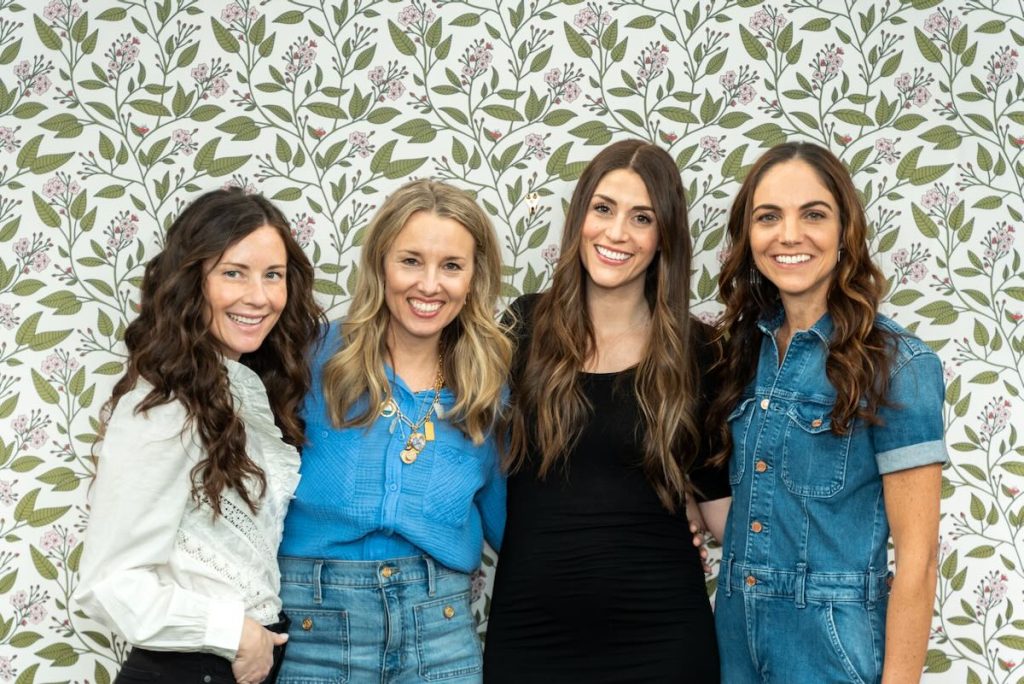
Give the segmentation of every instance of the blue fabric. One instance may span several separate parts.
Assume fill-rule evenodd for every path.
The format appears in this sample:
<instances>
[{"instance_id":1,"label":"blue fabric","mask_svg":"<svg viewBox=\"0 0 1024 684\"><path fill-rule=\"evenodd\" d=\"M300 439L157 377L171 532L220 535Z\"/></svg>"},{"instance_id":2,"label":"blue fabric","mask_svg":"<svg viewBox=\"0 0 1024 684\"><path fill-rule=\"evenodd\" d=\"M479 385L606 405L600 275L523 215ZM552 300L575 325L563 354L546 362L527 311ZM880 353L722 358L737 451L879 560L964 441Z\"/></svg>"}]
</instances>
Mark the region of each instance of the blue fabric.
<instances>
[{"instance_id":1,"label":"blue fabric","mask_svg":"<svg viewBox=\"0 0 1024 684\"><path fill-rule=\"evenodd\" d=\"M723 545L723 559L716 602L716 620L724 682L876 682L880 680L888 586L887 544L889 535L882 488L882 474L946 460L942 414L945 397L941 361L926 345L886 317L878 316L876 325L896 335L888 398L892 405L880 410L881 425L869 425L857 419L845 436L832 433L830 416L836 395L824 372L833 325L828 313L809 330L796 332L780 366L775 335L782 322L782 313L760 324L763 335L756 377L729 418L734 448L729 465L733 498Z\"/></svg>"},{"instance_id":2,"label":"blue fabric","mask_svg":"<svg viewBox=\"0 0 1024 684\"><path fill-rule=\"evenodd\" d=\"M384 561L326 561L296 558L280 558L282 600L291 619L288 644L277 684L389 682L395 684L426 682L476 683L482 680L482 653L471 608L471 583L469 575L445 569L424 556Z\"/></svg>"},{"instance_id":3,"label":"blue fabric","mask_svg":"<svg viewBox=\"0 0 1024 684\"><path fill-rule=\"evenodd\" d=\"M379 418L367 428L338 429L332 426L324 402L321 381L322 367L340 345L340 322L333 322L312 363L313 383L304 405L308 442L302 452L301 479L285 521L284 536L279 552L283 556L339 560L377 560L426 554L457 571L470 572L479 567L484 537L495 549L499 549L505 521L505 486L493 437L477 446L447 421L434 418L435 435L413 464L404 464L400 457L410 429L393 418ZM433 390L413 392L387 367L394 400L406 416L422 416L433 397ZM456 400L448 389L442 389L440 398L443 408L450 409Z\"/></svg>"}]
</instances>

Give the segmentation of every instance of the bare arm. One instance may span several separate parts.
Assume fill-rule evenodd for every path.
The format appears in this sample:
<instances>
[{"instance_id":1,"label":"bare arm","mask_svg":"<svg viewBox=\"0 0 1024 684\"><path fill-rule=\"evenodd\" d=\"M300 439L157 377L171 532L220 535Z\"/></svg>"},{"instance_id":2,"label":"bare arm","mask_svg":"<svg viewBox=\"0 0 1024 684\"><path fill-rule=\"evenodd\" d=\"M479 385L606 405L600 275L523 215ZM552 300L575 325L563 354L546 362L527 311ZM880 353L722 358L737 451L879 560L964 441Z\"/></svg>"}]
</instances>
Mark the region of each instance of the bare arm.
<instances>
[{"instance_id":1,"label":"bare arm","mask_svg":"<svg viewBox=\"0 0 1024 684\"><path fill-rule=\"evenodd\" d=\"M925 658L935 595L941 479L941 464L931 464L883 475L883 494L895 550L896 571L888 607L882 684L916 683L920 681Z\"/></svg>"},{"instance_id":2,"label":"bare arm","mask_svg":"<svg viewBox=\"0 0 1024 684\"><path fill-rule=\"evenodd\" d=\"M719 543L723 542L727 517L731 503L731 496L718 499L697 504L707 528Z\"/></svg>"}]
</instances>

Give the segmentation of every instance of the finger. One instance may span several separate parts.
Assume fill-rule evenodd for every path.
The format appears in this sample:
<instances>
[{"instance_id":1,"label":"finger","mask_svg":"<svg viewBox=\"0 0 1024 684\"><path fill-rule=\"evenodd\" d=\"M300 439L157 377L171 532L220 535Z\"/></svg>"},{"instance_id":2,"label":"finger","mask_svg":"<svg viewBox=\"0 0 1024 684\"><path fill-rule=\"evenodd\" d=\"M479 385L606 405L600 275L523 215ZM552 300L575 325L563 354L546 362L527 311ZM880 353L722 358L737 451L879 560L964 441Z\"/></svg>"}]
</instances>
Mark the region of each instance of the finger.
<instances>
[{"instance_id":1,"label":"finger","mask_svg":"<svg viewBox=\"0 0 1024 684\"><path fill-rule=\"evenodd\" d=\"M287 642L289 637L288 633L272 633L272 640L275 645L281 645Z\"/></svg>"}]
</instances>

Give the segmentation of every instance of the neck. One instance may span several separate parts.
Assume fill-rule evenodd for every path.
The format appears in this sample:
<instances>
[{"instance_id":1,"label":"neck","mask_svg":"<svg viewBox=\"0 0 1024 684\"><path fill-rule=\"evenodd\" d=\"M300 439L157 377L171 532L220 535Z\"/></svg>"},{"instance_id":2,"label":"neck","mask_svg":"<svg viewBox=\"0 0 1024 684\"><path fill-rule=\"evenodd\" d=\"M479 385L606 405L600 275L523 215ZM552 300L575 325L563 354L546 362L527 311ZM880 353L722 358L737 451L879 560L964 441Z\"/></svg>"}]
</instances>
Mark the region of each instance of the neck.
<instances>
[{"instance_id":1,"label":"neck","mask_svg":"<svg viewBox=\"0 0 1024 684\"><path fill-rule=\"evenodd\" d=\"M827 305L825 301L807 304L802 302L788 302L783 298L783 308L785 315L785 322L789 329L793 331L810 329L827 311Z\"/></svg>"},{"instance_id":2,"label":"neck","mask_svg":"<svg viewBox=\"0 0 1024 684\"><path fill-rule=\"evenodd\" d=\"M587 293L587 309L595 334L614 334L645 323L650 319L650 311L643 290L643 282L638 282L639 287L619 288L612 290L604 290L591 286Z\"/></svg>"},{"instance_id":3,"label":"neck","mask_svg":"<svg viewBox=\"0 0 1024 684\"><path fill-rule=\"evenodd\" d=\"M388 332L387 348L393 370L413 391L433 387L436 375L440 345L440 336L429 338L413 338L395 335L393 331Z\"/></svg>"}]
</instances>

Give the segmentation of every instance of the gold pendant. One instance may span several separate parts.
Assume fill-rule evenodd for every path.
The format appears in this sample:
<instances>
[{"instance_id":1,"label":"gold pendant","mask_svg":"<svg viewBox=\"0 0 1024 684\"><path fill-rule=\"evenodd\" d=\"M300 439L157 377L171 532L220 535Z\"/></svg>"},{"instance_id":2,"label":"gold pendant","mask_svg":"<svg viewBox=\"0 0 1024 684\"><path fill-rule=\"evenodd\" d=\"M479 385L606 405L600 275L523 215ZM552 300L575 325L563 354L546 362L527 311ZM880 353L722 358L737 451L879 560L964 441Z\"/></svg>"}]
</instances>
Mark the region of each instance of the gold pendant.
<instances>
[{"instance_id":1,"label":"gold pendant","mask_svg":"<svg viewBox=\"0 0 1024 684\"><path fill-rule=\"evenodd\" d=\"M406 448L410 448L415 450L418 453L424 449L426 445L427 439L421 432L413 432L409 437L407 443Z\"/></svg>"},{"instance_id":2,"label":"gold pendant","mask_svg":"<svg viewBox=\"0 0 1024 684\"><path fill-rule=\"evenodd\" d=\"M420 452L410 447L407 447L401 451L400 457L403 463L412 465L417 459Z\"/></svg>"},{"instance_id":3,"label":"gold pendant","mask_svg":"<svg viewBox=\"0 0 1024 684\"><path fill-rule=\"evenodd\" d=\"M435 438L434 429L434 425L429 419L424 423L423 428L426 441L433 441Z\"/></svg>"},{"instance_id":4,"label":"gold pendant","mask_svg":"<svg viewBox=\"0 0 1024 684\"><path fill-rule=\"evenodd\" d=\"M397 411L397 406L392 398L381 403L379 415L384 418L389 418L395 415Z\"/></svg>"}]
</instances>

